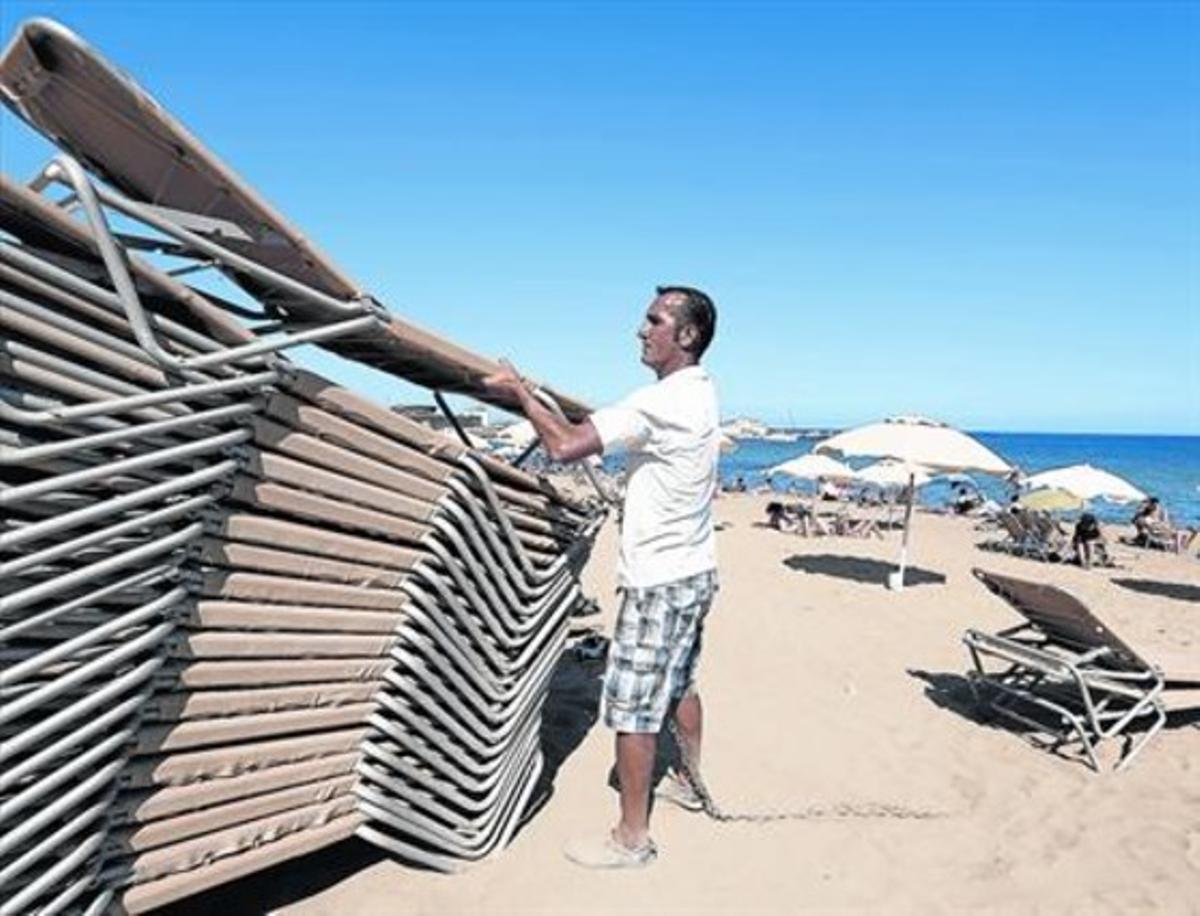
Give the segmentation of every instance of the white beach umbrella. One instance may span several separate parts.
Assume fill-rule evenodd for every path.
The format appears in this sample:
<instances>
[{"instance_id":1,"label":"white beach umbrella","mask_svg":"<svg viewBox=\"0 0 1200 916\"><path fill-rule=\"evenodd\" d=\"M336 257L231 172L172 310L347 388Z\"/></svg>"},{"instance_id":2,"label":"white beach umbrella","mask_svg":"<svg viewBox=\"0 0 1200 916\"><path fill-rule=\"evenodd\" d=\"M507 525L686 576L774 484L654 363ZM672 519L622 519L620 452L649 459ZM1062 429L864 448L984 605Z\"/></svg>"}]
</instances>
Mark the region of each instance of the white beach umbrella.
<instances>
[{"instance_id":1,"label":"white beach umbrella","mask_svg":"<svg viewBox=\"0 0 1200 916\"><path fill-rule=\"evenodd\" d=\"M888 488L901 487L912 483L916 486L922 486L933 478L926 469L918 465L912 465L905 462L885 459L860 469L856 473L856 479L862 482Z\"/></svg>"},{"instance_id":2,"label":"white beach umbrella","mask_svg":"<svg viewBox=\"0 0 1200 916\"><path fill-rule=\"evenodd\" d=\"M852 469L841 462L822 454L809 453L789 460L770 468L766 473L770 475L775 474L782 474L800 479L813 480L822 478L846 480L854 479L856 475Z\"/></svg>"},{"instance_id":3,"label":"white beach umbrella","mask_svg":"<svg viewBox=\"0 0 1200 916\"><path fill-rule=\"evenodd\" d=\"M840 433L817 444L814 451L837 456L857 456L893 459L924 467L932 471L955 472L973 471L1001 475L1009 474L1013 469L1005 460L965 433L940 422L921 417L907 416L890 418Z\"/></svg>"},{"instance_id":4,"label":"white beach umbrella","mask_svg":"<svg viewBox=\"0 0 1200 916\"><path fill-rule=\"evenodd\" d=\"M818 443L813 451L836 456L859 456L891 459L909 464L911 472L898 570L888 576L888 586L894 589L902 588L907 559L914 491L917 485L914 465L940 472L963 472L972 471L1006 476L1014 470L1008 462L968 435L941 422L917 416L903 416L890 418L840 433Z\"/></svg>"},{"instance_id":5,"label":"white beach umbrella","mask_svg":"<svg viewBox=\"0 0 1200 916\"><path fill-rule=\"evenodd\" d=\"M1145 493L1124 479L1112 473L1085 463L1036 473L1025 480L1025 484L1031 489L1054 488L1066 491L1085 501L1098 498L1121 503L1142 501L1147 498Z\"/></svg>"}]
</instances>

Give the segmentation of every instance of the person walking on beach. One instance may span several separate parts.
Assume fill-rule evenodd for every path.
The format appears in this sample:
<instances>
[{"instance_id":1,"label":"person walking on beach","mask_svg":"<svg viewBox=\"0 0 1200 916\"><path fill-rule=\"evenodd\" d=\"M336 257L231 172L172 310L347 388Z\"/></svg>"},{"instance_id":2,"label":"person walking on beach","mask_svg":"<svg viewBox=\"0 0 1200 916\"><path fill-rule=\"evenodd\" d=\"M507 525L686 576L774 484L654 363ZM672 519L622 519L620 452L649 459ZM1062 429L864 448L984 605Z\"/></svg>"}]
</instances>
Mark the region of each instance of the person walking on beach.
<instances>
[{"instance_id":1,"label":"person walking on beach","mask_svg":"<svg viewBox=\"0 0 1200 916\"><path fill-rule=\"evenodd\" d=\"M703 708L694 682L704 623L717 589L712 502L716 491L720 433L715 385L699 363L714 336L717 312L711 299L698 289L682 286L659 286L638 332L642 362L656 373L657 381L576 423L561 420L533 396L529 385L510 364L484 381L489 388L519 403L553 461L568 461L625 450L628 454L628 477L623 509L617 574L619 609L602 688L602 717L616 733L615 750L620 797L620 820L607 838L569 844L565 853L576 864L597 868L640 867L654 862L658 851L649 834L649 802L658 735L668 715L674 718L681 751L692 768L700 764ZM688 784L668 775L657 794L686 808L699 809L699 800Z\"/></svg>"}]
</instances>

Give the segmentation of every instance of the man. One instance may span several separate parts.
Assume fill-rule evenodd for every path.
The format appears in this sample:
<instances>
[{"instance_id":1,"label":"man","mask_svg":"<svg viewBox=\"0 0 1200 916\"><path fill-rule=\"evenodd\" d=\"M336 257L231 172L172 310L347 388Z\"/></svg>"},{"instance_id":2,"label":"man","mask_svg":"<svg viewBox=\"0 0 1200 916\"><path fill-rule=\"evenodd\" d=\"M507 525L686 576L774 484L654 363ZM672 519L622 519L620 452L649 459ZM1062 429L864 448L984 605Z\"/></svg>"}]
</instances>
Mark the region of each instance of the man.
<instances>
[{"instance_id":1,"label":"man","mask_svg":"<svg viewBox=\"0 0 1200 916\"><path fill-rule=\"evenodd\" d=\"M667 714L673 714L682 753L694 768L700 763L702 708L694 683L704 621L717 587L712 502L717 484L719 417L715 388L699 362L715 333L716 313L710 297L692 287L659 287L638 332L642 362L655 372L658 382L640 389L616 405L598 410L580 423L563 422L532 395L523 379L509 365L484 383L516 400L538 433L549 456L559 462L627 450L628 476L622 519L618 573L619 610L603 685L603 719L616 733L616 768L620 794L620 822L602 842L569 845L566 856L580 865L602 868L638 867L654 862L658 852L649 835L649 800L657 738ZM687 808L700 807L691 787L671 779L660 794Z\"/></svg>"}]
</instances>

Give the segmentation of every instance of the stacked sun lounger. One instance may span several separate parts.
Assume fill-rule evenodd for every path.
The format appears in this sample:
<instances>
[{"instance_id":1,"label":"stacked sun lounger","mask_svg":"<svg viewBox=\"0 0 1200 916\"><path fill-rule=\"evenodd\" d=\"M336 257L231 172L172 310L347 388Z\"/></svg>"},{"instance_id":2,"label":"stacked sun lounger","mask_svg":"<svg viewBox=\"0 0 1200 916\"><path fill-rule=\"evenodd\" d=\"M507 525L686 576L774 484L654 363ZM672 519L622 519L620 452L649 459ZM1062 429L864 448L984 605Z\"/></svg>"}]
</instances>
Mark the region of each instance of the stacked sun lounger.
<instances>
[{"instance_id":1,"label":"stacked sun lounger","mask_svg":"<svg viewBox=\"0 0 1200 916\"><path fill-rule=\"evenodd\" d=\"M521 821L541 768L537 729L549 679L581 601L579 580L602 510L300 368L277 352L296 343L316 343L427 384L487 397L478 380L493 364L396 320L339 274L203 148L75 37L52 23L27 24L0 60L0 91L22 115L89 164L63 156L31 187L0 179L0 913L145 911L357 834L410 861L448 870L502 848ZM182 278L211 263L236 282L237 302ZM154 231L112 230L113 211ZM73 109L79 97L109 92L102 107ZM176 160L169 170L154 171L164 147ZM61 185L70 195L58 203L48 193Z\"/></svg>"},{"instance_id":2,"label":"stacked sun lounger","mask_svg":"<svg viewBox=\"0 0 1200 916\"><path fill-rule=\"evenodd\" d=\"M176 375L163 370L133 339L113 292L96 283L96 262L79 227L35 196L6 181L0 184L0 212L8 239L0 240L0 374L5 389L0 411L3 463L0 622L4 807L0 815L0 885L7 910L50 909L79 902L105 858L107 824L135 742L139 741L187 591L182 572L203 531L202 513L217 504L237 465L230 451L252 439L246 422L260 406L254 395L276 373L198 370ZM188 354L222 348L191 315L169 316L164 308L151 322L163 344ZM167 276L142 273L149 302L163 302L173 285Z\"/></svg>"}]
</instances>

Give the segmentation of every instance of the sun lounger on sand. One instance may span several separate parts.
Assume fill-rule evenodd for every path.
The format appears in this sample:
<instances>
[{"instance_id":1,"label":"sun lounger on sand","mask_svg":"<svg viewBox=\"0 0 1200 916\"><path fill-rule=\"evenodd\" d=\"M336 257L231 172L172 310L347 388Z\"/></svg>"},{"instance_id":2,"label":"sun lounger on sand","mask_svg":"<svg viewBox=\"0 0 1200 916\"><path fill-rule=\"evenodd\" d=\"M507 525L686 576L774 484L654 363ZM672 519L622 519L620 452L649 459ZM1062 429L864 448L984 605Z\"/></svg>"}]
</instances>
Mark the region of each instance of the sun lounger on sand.
<instances>
[{"instance_id":1,"label":"sun lounger on sand","mask_svg":"<svg viewBox=\"0 0 1200 916\"><path fill-rule=\"evenodd\" d=\"M969 628L963 637L975 668L967 674L977 702L1015 722L1052 736L1055 749L1078 741L1093 769L1101 770L1096 751L1101 741L1124 737L1128 743L1115 769L1125 768L1165 724L1168 713L1200 709L1200 659L1193 659L1189 670L1160 670L1119 638L1076 597L1056 587L975 569L974 576L1025 618L1022 624L993 635ZM1145 723L1144 732L1133 734L1135 723Z\"/></svg>"},{"instance_id":2,"label":"sun lounger on sand","mask_svg":"<svg viewBox=\"0 0 1200 916\"><path fill-rule=\"evenodd\" d=\"M1066 533L1055 519L1043 512L1021 510L1017 513L1007 512L999 514L994 518L1005 536L984 541L978 545L983 549L1002 551L1018 556L1034 558L1047 562L1064 562L1075 554L1070 535ZM1091 565L1115 566L1103 542L1097 542L1096 558Z\"/></svg>"},{"instance_id":3,"label":"sun lounger on sand","mask_svg":"<svg viewBox=\"0 0 1200 916\"><path fill-rule=\"evenodd\" d=\"M1033 511L1024 511L1023 520L1030 534L1028 545L1029 552L1045 561L1060 561L1066 558L1070 550L1070 538L1055 519L1045 512Z\"/></svg>"},{"instance_id":4,"label":"sun lounger on sand","mask_svg":"<svg viewBox=\"0 0 1200 916\"><path fill-rule=\"evenodd\" d=\"M808 537L818 536L823 537L834 536L838 534L838 514L831 512L818 512L815 507L807 510L802 519L802 533Z\"/></svg>"},{"instance_id":5,"label":"sun lounger on sand","mask_svg":"<svg viewBox=\"0 0 1200 916\"><path fill-rule=\"evenodd\" d=\"M1176 528L1170 522L1162 521L1143 522L1141 533L1138 537L1122 540L1126 544L1175 553L1183 553L1189 550L1200 536L1200 529L1184 528Z\"/></svg>"},{"instance_id":6,"label":"sun lounger on sand","mask_svg":"<svg viewBox=\"0 0 1200 916\"><path fill-rule=\"evenodd\" d=\"M1003 537L982 542L979 546L984 549L995 550L1023 556L1028 549L1032 535L1021 516L1011 512L1003 512L995 518L999 527L1004 533Z\"/></svg>"},{"instance_id":7,"label":"sun lounger on sand","mask_svg":"<svg viewBox=\"0 0 1200 916\"><path fill-rule=\"evenodd\" d=\"M882 539L883 535L877 517L869 514L858 516L845 512L837 517L835 524L835 530L838 535L867 539L873 536Z\"/></svg>"}]
</instances>

